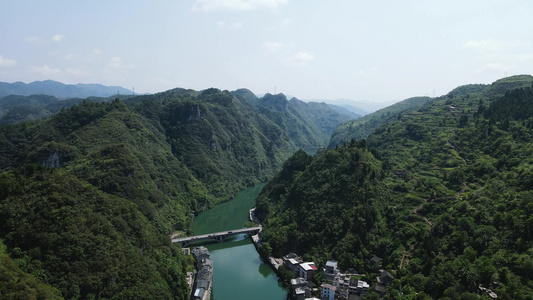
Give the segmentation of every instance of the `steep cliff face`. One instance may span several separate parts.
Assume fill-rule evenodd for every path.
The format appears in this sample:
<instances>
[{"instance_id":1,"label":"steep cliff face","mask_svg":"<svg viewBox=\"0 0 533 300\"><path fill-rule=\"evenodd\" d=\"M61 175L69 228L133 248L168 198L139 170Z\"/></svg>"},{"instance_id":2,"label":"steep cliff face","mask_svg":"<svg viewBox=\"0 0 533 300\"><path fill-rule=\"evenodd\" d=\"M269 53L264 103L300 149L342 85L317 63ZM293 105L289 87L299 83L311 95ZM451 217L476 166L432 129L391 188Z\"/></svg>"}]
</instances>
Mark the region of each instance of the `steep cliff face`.
<instances>
[{"instance_id":1,"label":"steep cliff face","mask_svg":"<svg viewBox=\"0 0 533 300\"><path fill-rule=\"evenodd\" d=\"M287 134L273 122L260 113L250 105L237 100L234 96L226 92L215 90L208 90L196 97L187 99L170 101L163 105L159 117L166 136L167 142L171 145L173 154L186 165L217 199L222 200L248 185L264 181L270 176L281 166L282 161L297 149L297 145L289 140Z\"/></svg>"},{"instance_id":2,"label":"steep cliff face","mask_svg":"<svg viewBox=\"0 0 533 300\"><path fill-rule=\"evenodd\" d=\"M322 147L326 146L334 129L340 124L351 119L349 115L343 115L335 111L325 104L313 102L307 103L294 98L290 100L286 99L285 95L281 94L274 95L266 94L259 102L257 106L260 112L276 123L283 131L287 133L290 139L299 147L308 151L313 152Z\"/></svg>"}]
</instances>

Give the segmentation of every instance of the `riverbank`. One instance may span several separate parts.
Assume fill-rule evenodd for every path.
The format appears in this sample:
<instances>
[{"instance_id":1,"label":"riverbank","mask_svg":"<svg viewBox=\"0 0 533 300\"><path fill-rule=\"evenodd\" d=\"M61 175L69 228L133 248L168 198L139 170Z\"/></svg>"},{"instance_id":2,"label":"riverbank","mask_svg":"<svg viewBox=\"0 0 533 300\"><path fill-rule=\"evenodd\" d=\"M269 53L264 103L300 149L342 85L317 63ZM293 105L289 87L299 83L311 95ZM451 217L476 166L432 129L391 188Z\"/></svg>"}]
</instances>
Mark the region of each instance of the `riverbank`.
<instances>
[{"instance_id":1,"label":"riverbank","mask_svg":"<svg viewBox=\"0 0 533 300\"><path fill-rule=\"evenodd\" d=\"M212 299L217 300L231 299L236 300L285 300L287 296L286 286L279 279L275 270L259 256L255 244L261 242L258 238L254 239L242 234L228 238L224 243L208 242L204 244L210 252L216 272L213 272ZM223 231L232 231L238 228L242 228L244 224L250 221L250 209L255 206L255 201L264 184L248 188L231 200L218 205L194 217L192 229L195 234L206 234ZM252 214L252 221L256 220Z\"/></svg>"},{"instance_id":2,"label":"riverbank","mask_svg":"<svg viewBox=\"0 0 533 300\"><path fill-rule=\"evenodd\" d=\"M192 254L195 260L197 272L195 274L195 278L191 295L191 299L200 300L211 300L213 277L213 261L210 257L210 253L207 248L201 246L192 250Z\"/></svg>"},{"instance_id":3,"label":"riverbank","mask_svg":"<svg viewBox=\"0 0 533 300\"><path fill-rule=\"evenodd\" d=\"M278 277L282 279L283 280L285 280L284 276L280 273L279 268L282 264L282 259L280 258L275 258L271 256L266 258L264 257L260 257L267 262L274 271ZM259 234L251 236L252 241L255 247L257 252L260 254L259 247L261 244L260 232ZM256 223L261 225L259 221L255 216L255 208L251 208L249 212L249 220Z\"/></svg>"}]
</instances>

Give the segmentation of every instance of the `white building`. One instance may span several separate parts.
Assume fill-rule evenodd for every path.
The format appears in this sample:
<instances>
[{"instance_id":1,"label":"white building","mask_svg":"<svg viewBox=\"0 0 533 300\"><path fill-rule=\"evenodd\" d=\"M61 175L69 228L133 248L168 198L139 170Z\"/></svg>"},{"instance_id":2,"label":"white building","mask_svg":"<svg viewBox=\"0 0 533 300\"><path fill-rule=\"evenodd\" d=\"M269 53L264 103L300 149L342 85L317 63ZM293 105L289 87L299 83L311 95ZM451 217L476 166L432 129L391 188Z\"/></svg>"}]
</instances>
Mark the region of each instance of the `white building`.
<instances>
[{"instance_id":1,"label":"white building","mask_svg":"<svg viewBox=\"0 0 533 300\"><path fill-rule=\"evenodd\" d=\"M324 279L325 278L328 280L333 280L335 276L339 272L338 265L337 261L332 261L328 261L327 262L323 270Z\"/></svg>"},{"instance_id":2,"label":"white building","mask_svg":"<svg viewBox=\"0 0 533 300\"><path fill-rule=\"evenodd\" d=\"M316 274L318 269L317 268L314 263L315 262L306 262L300 264L299 275L299 277L301 277L305 279L306 280L311 280L315 274Z\"/></svg>"}]
</instances>

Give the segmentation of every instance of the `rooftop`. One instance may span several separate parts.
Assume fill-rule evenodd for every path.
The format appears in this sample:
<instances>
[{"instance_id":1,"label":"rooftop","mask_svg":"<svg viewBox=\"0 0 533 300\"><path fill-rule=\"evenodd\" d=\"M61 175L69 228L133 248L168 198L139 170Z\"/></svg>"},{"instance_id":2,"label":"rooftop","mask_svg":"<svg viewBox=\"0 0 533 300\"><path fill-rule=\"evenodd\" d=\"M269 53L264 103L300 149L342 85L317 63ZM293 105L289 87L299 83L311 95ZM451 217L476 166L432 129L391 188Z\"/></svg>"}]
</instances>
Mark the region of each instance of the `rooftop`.
<instances>
[{"instance_id":1,"label":"rooftop","mask_svg":"<svg viewBox=\"0 0 533 300\"><path fill-rule=\"evenodd\" d=\"M305 262L307 263L303 263L299 265L306 271L308 271L317 270L316 265L315 267L314 262Z\"/></svg>"},{"instance_id":2,"label":"rooftop","mask_svg":"<svg viewBox=\"0 0 533 300\"><path fill-rule=\"evenodd\" d=\"M336 261L327 261L326 266L327 267L336 268L338 264L338 262Z\"/></svg>"}]
</instances>

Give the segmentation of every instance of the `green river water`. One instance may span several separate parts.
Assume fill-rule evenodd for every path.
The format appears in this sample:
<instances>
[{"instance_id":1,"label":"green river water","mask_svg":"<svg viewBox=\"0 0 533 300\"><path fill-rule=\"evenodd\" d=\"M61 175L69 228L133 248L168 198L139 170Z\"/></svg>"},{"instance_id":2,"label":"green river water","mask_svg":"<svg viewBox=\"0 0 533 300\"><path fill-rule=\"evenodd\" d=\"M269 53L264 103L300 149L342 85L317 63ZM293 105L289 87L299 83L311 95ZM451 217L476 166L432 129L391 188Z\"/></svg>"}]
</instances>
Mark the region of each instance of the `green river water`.
<instances>
[{"instance_id":1,"label":"green river water","mask_svg":"<svg viewBox=\"0 0 533 300\"><path fill-rule=\"evenodd\" d=\"M278 278L269 265L263 263L250 239L243 235L239 235L220 243L203 243L209 249L213 263L213 300L246 300L253 299L278 300L286 299L287 294ZM234 199L216 206L209 210L201 213L194 218L192 227L196 235L242 228L248 220L249 210L254 207L256 198L265 184L260 184L246 189L237 195Z\"/></svg>"}]
</instances>

